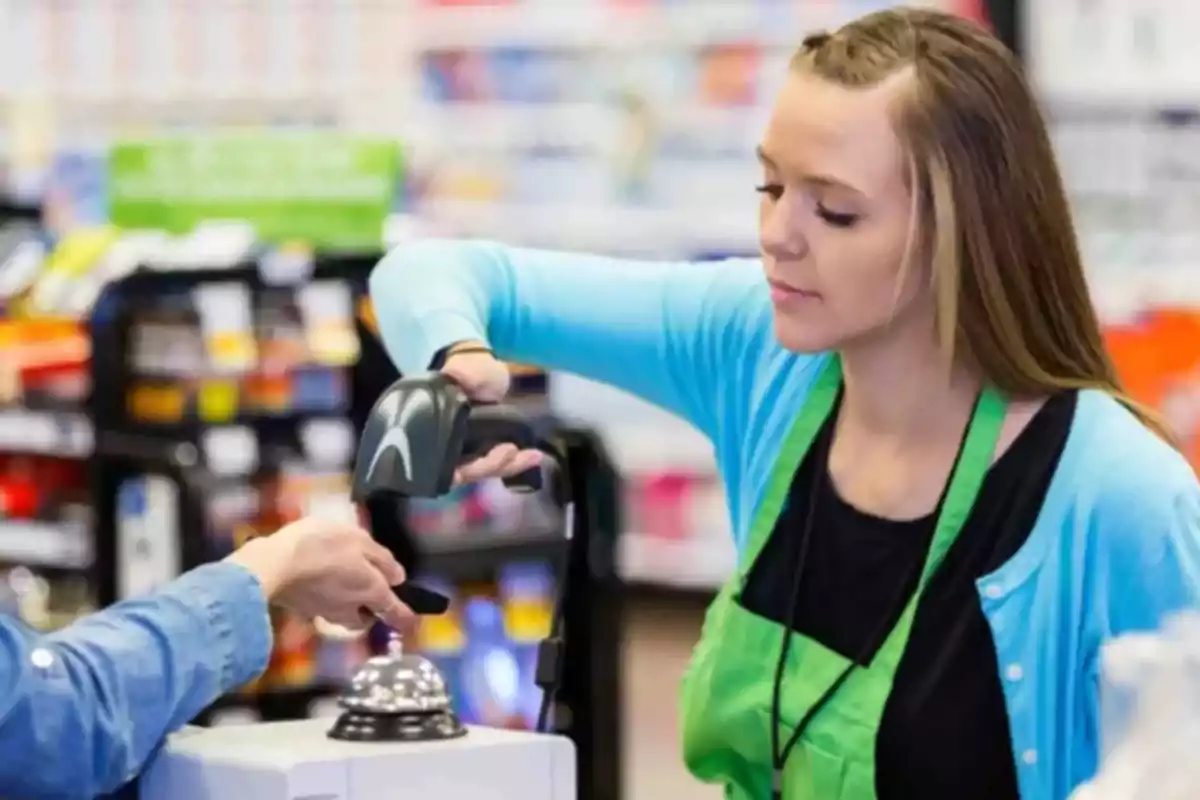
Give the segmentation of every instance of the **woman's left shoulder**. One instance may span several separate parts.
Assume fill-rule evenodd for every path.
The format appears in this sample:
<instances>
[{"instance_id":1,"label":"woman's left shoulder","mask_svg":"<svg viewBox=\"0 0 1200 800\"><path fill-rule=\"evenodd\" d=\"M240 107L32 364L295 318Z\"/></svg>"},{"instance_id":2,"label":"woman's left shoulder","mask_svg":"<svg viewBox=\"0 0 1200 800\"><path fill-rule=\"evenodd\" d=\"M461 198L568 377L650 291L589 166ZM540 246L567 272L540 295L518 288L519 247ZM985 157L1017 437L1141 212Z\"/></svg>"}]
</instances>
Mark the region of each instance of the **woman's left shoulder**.
<instances>
[{"instance_id":1,"label":"woman's left shoulder","mask_svg":"<svg viewBox=\"0 0 1200 800\"><path fill-rule=\"evenodd\" d=\"M1200 482L1193 467L1179 450L1148 427L1120 402L1106 393L1094 390L1079 393L1076 415L1060 467L1066 467L1075 473L1076 500L1090 506L1096 520L1138 520L1142 529L1152 522L1165 524L1183 511L1200 509Z\"/></svg>"},{"instance_id":2,"label":"woman's left shoulder","mask_svg":"<svg viewBox=\"0 0 1200 800\"><path fill-rule=\"evenodd\" d=\"M1111 632L1156 629L1170 613L1200 606L1200 487L1194 470L1182 453L1147 427L1115 399L1099 393L1081 392L1077 415L1064 457L1075 471L1075 508L1085 536L1085 563L1105 574L1105 578L1092 583L1093 589L1103 587L1106 626Z\"/></svg>"}]
</instances>

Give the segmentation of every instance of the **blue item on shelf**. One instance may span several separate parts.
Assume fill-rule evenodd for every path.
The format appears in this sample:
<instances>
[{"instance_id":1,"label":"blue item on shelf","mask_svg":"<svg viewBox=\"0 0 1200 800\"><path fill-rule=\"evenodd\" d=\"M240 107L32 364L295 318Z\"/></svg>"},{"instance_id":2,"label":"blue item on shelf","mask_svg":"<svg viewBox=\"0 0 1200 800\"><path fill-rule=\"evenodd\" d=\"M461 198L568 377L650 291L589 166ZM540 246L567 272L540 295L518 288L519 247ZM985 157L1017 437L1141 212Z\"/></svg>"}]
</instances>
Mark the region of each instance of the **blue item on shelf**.
<instances>
[{"instance_id":1,"label":"blue item on shelf","mask_svg":"<svg viewBox=\"0 0 1200 800\"><path fill-rule=\"evenodd\" d=\"M571 66L567 59L559 55L529 48L508 47L491 51L490 60L498 101L519 104L548 103L559 101L563 98Z\"/></svg>"},{"instance_id":2,"label":"blue item on shelf","mask_svg":"<svg viewBox=\"0 0 1200 800\"><path fill-rule=\"evenodd\" d=\"M298 368L293 375L293 390L292 401L296 411L313 412L335 411L343 409L347 402L346 382L343 373L339 370L322 367L318 368Z\"/></svg>"},{"instance_id":3,"label":"blue item on shelf","mask_svg":"<svg viewBox=\"0 0 1200 800\"><path fill-rule=\"evenodd\" d=\"M504 727L511 726L519 711L521 688L521 672L513 647L505 635L502 610L494 599L485 597L472 597L465 602L463 610L467 644L463 656L459 678L459 689L464 695L463 713L467 719L481 724Z\"/></svg>"}]
</instances>

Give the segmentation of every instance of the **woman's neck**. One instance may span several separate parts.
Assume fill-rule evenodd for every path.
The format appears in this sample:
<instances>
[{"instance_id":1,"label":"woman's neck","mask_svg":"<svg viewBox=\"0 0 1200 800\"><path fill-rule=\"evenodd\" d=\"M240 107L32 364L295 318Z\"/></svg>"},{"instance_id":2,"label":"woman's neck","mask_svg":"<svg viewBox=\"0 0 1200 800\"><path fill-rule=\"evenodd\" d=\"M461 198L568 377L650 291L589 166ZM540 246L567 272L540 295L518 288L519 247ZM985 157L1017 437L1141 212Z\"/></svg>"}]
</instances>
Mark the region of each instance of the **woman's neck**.
<instances>
[{"instance_id":1,"label":"woman's neck","mask_svg":"<svg viewBox=\"0 0 1200 800\"><path fill-rule=\"evenodd\" d=\"M828 474L840 498L863 512L887 519L908 520L924 517L935 508L974 406L980 383L966 369L950 369L931 337L897 337L894 331L887 341L857 344L842 350L844 394L829 455Z\"/></svg>"},{"instance_id":2,"label":"woman's neck","mask_svg":"<svg viewBox=\"0 0 1200 800\"><path fill-rule=\"evenodd\" d=\"M882 438L902 446L918 441L937 440L947 435L958 437L973 407L981 383L970 371L958 366L948 368L944 356L931 336L894 335L882 341L865 342L846 348L841 352L845 389L838 428L874 438Z\"/></svg>"}]
</instances>

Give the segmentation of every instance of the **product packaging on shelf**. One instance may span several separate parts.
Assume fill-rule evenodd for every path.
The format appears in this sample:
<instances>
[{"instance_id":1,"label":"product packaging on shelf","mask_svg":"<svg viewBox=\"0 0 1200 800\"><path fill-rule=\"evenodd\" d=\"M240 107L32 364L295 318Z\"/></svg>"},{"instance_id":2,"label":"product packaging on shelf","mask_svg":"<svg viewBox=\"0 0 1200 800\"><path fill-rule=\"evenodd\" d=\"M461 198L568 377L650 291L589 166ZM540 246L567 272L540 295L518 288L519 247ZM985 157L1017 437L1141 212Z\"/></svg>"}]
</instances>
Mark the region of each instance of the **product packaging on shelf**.
<instances>
[{"instance_id":1,"label":"product packaging on shelf","mask_svg":"<svg viewBox=\"0 0 1200 800\"><path fill-rule=\"evenodd\" d=\"M517 713L527 728L532 729L536 726L538 712L541 705L542 693L535 683L539 645L551 632L556 590L554 576L546 564L524 563L506 566L499 573L498 582L506 634L513 647L519 678Z\"/></svg>"},{"instance_id":2,"label":"product packaging on shelf","mask_svg":"<svg viewBox=\"0 0 1200 800\"><path fill-rule=\"evenodd\" d=\"M15 302L5 312L21 315L0 320L0 572L12 571L18 581L26 570L33 570L30 587L45 587L46 611L34 614L36 627L58 627L66 614L93 606L97 600L87 579L95 563L92 499L85 460L93 453L94 439L92 425L83 408L90 389L91 346L84 326L72 319L42 317L26 302L39 277L28 274L20 281L26 288L9 296Z\"/></svg>"},{"instance_id":3,"label":"product packaging on shelf","mask_svg":"<svg viewBox=\"0 0 1200 800\"><path fill-rule=\"evenodd\" d=\"M1194 466L1200 469L1200 345L1200 308L1159 306L1118 324L1110 324L1105 331L1106 345L1126 389L1134 399L1161 412L1179 440L1184 452Z\"/></svg>"}]
</instances>

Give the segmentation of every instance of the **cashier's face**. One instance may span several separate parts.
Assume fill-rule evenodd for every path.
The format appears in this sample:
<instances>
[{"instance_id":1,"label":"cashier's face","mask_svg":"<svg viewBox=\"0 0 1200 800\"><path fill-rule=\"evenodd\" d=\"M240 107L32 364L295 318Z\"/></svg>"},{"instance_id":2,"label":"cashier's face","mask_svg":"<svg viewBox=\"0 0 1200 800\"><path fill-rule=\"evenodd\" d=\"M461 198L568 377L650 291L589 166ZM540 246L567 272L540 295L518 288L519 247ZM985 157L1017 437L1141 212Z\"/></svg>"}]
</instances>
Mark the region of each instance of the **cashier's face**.
<instances>
[{"instance_id":1,"label":"cashier's face","mask_svg":"<svg viewBox=\"0 0 1200 800\"><path fill-rule=\"evenodd\" d=\"M907 179L909 160L895 133L888 109L905 76L865 89L848 89L801 72L793 72L778 98L758 151L762 170L759 228L765 275L771 286L776 337L788 349L800 352L835 350L884 334L914 316L932 312L927 267L916 263L905 267L910 238L912 203Z\"/></svg>"}]
</instances>

